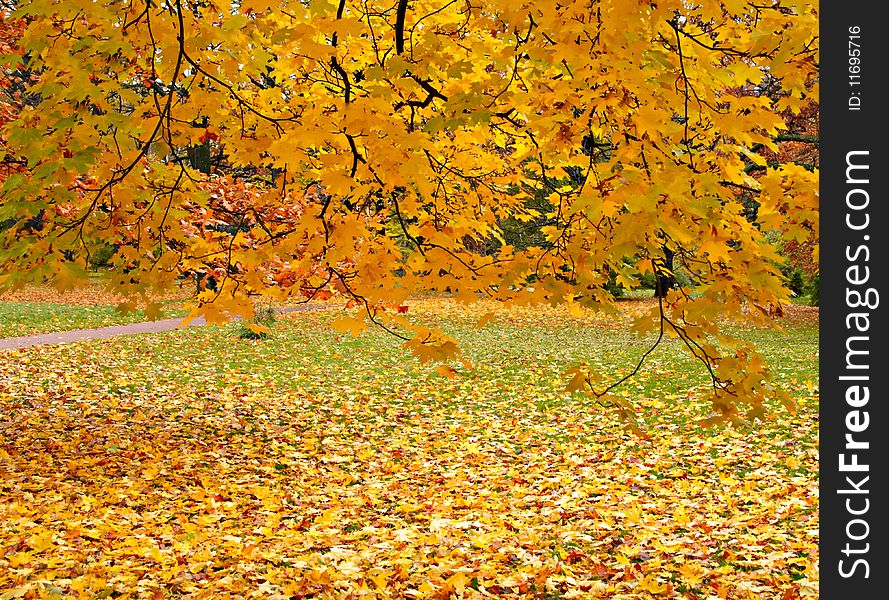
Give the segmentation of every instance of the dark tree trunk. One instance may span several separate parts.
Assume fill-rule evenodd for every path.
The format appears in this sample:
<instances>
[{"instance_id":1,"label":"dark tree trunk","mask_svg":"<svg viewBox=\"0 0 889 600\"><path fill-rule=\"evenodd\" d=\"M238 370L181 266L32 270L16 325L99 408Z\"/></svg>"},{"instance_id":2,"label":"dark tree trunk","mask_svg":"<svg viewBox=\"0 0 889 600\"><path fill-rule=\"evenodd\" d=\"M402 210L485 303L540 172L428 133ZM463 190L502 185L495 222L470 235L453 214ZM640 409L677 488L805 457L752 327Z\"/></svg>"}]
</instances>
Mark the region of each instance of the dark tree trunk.
<instances>
[{"instance_id":1,"label":"dark tree trunk","mask_svg":"<svg viewBox=\"0 0 889 600\"><path fill-rule=\"evenodd\" d=\"M209 141L202 144L190 147L189 147L187 152L189 161L194 169L206 174L209 174L211 169L211 154Z\"/></svg>"},{"instance_id":2,"label":"dark tree trunk","mask_svg":"<svg viewBox=\"0 0 889 600\"><path fill-rule=\"evenodd\" d=\"M666 297L668 291L674 287L676 283L675 278L672 274L659 271L656 274L656 279L655 298L661 298ZM664 256L664 264L665 268L672 272L673 270L673 264L674 252L665 246L663 246Z\"/></svg>"}]
</instances>

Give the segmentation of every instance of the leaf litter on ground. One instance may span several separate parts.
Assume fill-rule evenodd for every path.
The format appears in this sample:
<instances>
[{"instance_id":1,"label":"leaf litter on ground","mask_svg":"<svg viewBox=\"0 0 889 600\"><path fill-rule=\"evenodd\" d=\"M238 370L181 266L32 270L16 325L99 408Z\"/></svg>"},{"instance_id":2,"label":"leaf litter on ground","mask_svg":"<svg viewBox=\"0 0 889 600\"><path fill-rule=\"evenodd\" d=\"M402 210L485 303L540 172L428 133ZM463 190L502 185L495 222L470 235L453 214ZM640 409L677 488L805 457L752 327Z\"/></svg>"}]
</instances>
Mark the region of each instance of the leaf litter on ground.
<instances>
[{"instance_id":1,"label":"leaf litter on ground","mask_svg":"<svg viewBox=\"0 0 889 600\"><path fill-rule=\"evenodd\" d=\"M473 370L446 377L408 357L389 336L373 330L354 338L326 327L339 315L322 311L281 316L267 340L240 340L215 327L0 353L0 588L10 597L477 598L793 598L817 595L817 332L811 319L790 325L786 333L752 331L801 409L795 417L775 408L756 430L700 429L695 423L708 409L698 391L707 379L673 344L664 347L625 391L646 407L647 441L629 433L615 417L564 391L564 369L579 361L594 361L608 373L620 374L645 345L609 320L545 310L484 308L495 313L490 323L478 329L479 307L456 307L444 301L411 302L409 315L440 325L462 341Z\"/></svg>"}]
</instances>

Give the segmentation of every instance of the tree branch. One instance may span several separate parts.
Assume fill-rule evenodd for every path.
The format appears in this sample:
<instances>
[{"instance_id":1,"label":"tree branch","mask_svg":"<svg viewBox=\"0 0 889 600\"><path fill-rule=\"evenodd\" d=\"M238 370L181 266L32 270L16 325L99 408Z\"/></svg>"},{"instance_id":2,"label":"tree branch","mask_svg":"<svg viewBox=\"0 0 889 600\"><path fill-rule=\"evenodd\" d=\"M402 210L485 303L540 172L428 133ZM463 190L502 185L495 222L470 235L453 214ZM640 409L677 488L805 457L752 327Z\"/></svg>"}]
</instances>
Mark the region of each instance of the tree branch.
<instances>
[{"instance_id":1,"label":"tree branch","mask_svg":"<svg viewBox=\"0 0 889 600\"><path fill-rule=\"evenodd\" d=\"M395 34L396 48L396 52L399 56L404 52L404 30L407 7L407 0L399 0L396 13Z\"/></svg>"}]
</instances>

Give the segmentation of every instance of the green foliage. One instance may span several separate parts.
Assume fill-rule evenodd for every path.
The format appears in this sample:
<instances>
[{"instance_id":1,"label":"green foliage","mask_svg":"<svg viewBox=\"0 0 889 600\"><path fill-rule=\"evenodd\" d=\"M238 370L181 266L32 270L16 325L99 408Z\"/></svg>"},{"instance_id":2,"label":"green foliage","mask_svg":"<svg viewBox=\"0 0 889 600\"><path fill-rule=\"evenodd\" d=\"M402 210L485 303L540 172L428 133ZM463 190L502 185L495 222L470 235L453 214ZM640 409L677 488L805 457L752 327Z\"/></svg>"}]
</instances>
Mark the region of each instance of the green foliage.
<instances>
[{"instance_id":1,"label":"green foliage","mask_svg":"<svg viewBox=\"0 0 889 600\"><path fill-rule=\"evenodd\" d=\"M657 279L656 275L652 272L646 272L640 276L640 283L643 288L652 290L656 289L657 283Z\"/></svg>"},{"instance_id":2,"label":"green foliage","mask_svg":"<svg viewBox=\"0 0 889 600\"><path fill-rule=\"evenodd\" d=\"M805 295L809 299L809 303L813 306L820 306L820 271L807 279L804 288Z\"/></svg>"},{"instance_id":3,"label":"green foliage","mask_svg":"<svg viewBox=\"0 0 889 600\"><path fill-rule=\"evenodd\" d=\"M276 309L270 305L266 305L256 309L253 321L249 322L240 321L237 326L236 335L239 339L254 340L263 340L267 339L271 336L270 329L272 325L276 320Z\"/></svg>"},{"instance_id":4,"label":"green foliage","mask_svg":"<svg viewBox=\"0 0 889 600\"><path fill-rule=\"evenodd\" d=\"M100 268L109 266L110 261L117 251L117 247L112 244L106 244L101 246L92 253L89 260L90 264L93 268Z\"/></svg>"},{"instance_id":5,"label":"green foliage","mask_svg":"<svg viewBox=\"0 0 889 600\"><path fill-rule=\"evenodd\" d=\"M809 276L802 268L785 262L781 267L781 271L786 279L786 285L792 292L797 303L805 304L813 306L819 306L819 289L820 275L817 271Z\"/></svg>"},{"instance_id":6,"label":"green foliage","mask_svg":"<svg viewBox=\"0 0 889 600\"><path fill-rule=\"evenodd\" d=\"M619 284L617 280L616 274L612 273L609 277L608 280L604 286L604 289L612 295L613 297L618 298L622 297L626 291L623 285Z\"/></svg>"}]
</instances>

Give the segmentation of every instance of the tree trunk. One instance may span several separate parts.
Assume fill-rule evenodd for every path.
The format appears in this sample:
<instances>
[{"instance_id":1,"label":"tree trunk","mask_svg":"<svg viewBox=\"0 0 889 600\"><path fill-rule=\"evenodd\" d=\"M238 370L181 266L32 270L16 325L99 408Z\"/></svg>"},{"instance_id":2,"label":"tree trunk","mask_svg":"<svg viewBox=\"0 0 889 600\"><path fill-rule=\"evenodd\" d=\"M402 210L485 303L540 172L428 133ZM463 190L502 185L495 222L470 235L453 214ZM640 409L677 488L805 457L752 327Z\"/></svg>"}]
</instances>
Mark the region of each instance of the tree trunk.
<instances>
[{"instance_id":1,"label":"tree trunk","mask_svg":"<svg viewBox=\"0 0 889 600\"><path fill-rule=\"evenodd\" d=\"M670 273L658 271L656 274L656 279L655 298L665 298L669 290L675 287L676 282L674 276ZM674 252L665 246L663 246L664 256L664 265L671 273L673 269L673 264Z\"/></svg>"},{"instance_id":2,"label":"tree trunk","mask_svg":"<svg viewBox=\"0 0 889 600\"><path fill-rule=\"evenodd\" d=\"M209 141L202 144L194 146L188 148L187 155L192 167L193 168L203 173L208 174L210 173L211 163L211 154Z\"/></svg>"}]
</instances>

